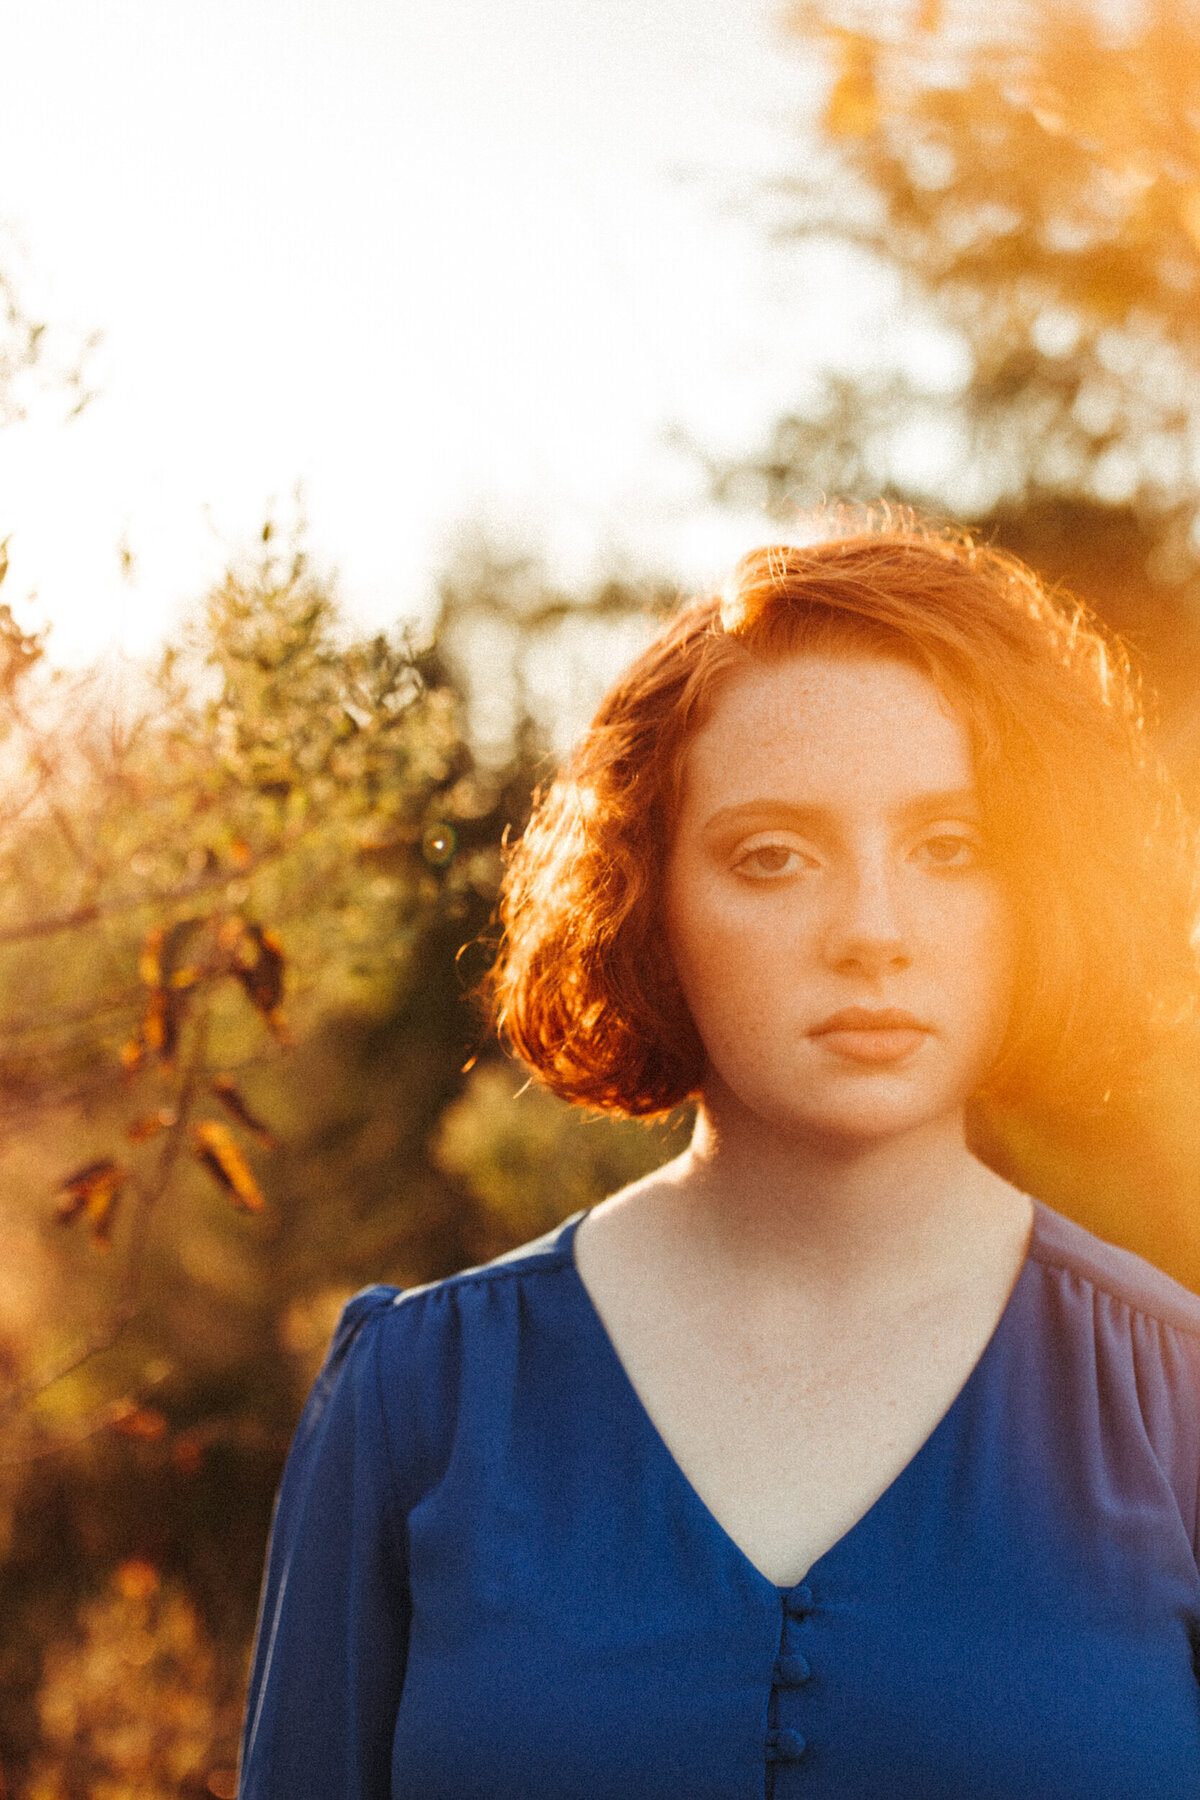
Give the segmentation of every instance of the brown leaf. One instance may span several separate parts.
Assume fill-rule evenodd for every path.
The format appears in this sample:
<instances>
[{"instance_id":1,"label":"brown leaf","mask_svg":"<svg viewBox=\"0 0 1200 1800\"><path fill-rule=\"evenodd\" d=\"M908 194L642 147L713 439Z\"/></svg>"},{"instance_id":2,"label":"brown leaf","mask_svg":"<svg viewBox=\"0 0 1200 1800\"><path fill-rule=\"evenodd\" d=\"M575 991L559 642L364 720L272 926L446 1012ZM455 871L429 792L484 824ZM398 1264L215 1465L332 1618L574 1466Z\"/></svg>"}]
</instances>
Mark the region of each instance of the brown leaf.
<instances>
[{"instance_id":1,"label":"brown leaf","mask_svg":"<svg viewBox=\"0 0 1200 1800\"><path fill-rule=\"evenodd\" d=\"M246 929L245 919L235 914L227 917L222 921L218 933L218 948L227 957L232 958Z\"/></svg>"},{"instance_id":2,"label":"brown leaf","mask_svg":"<svg viewBox=\"0 0 1200 1800\"><path fill-rule=\"evenodd\" d=\"M160 926L152 928L148 933L139 956L138 967L139 976L145 985L152 988L160 986L162 982L162 950L166 929Z\"/></svg>"},{"instance_id":3,"label":"brown leaf","mask_svg":"<svg viewBox=\"0 0 1200 1800\"><path fill-rule=\"evenodd\" d=\"M154 927L147 933L139 957L139 975L149 990L146 1011L137 1037L123 1046L120 1055L126 1071L134 1072L149 1054L166 1064L173 1062L178 1048L179 1033L186 1012L189 991L201 977L203 970L190 966L179 966L181 953L200 922L186 918L167 927Z\"/></svg>"},{"instance_id":4,"label":"brown leaf","mask_svg":"<svg viewBox=\"0 0 1200 1800\"><path fill-rule=\"evenodd\" d=\"M147 933L139 958L139 974L144 984L151 989L176 984L177 972L184 977L177 985L187 985L196 977L184 973L181 967L182 952L202 921L193 917L175 921L169 927L159 926L153 928Z\"/></svg>"},{"instance_id":5,"label":"brown leaf","mask_svg":"<svg viewBox=\"0 0 1200 1800\"><path fill-rule=\"evenodd\" d=\"M172 1108L161 1108L156 1112L143 1116L131 1122L126 1128L125 1134L128 1140L135 1143L145 1141L172 1127L177 1121L177 1114Z\"/></svg>"},{"instance_id":6,"label":"brown leaf","mask_svg":"<svg viewBox=\"0 0 1200 1800\"><path fill-rule=\"evenodd\" d=\"M188 1005L188 990L184 989L158 987L151 990L140 1034L145 1049L164 1063L172 1063L178 1049L179 1031Z\"/></svg>"},{"instance_id":7,"label":"brown leaf","mask_svg":"<svg viewBox=\"0 0 1200 1800\"><path fill-rule=\"evenodd\" d=\"M198 1121L192 1128L197 1158L230 1195L238 1209L253 1212L262 1211L265 1198L230 1129L219 1121Z\"/></svg>"},{"instance_id":8,"label":"brown leaf","mask_svg":"<svg viewBox=\"0 0 1200 1800\"><path fill-rule=\"evenodd\" d=\"M273 1149L278 1141L273 1130L250 1109L231 1075L223 1073L214 1076L210 1083L210 1089L230 1114L234 1118L254 1134L265 1147Z\"/></svg>"},{"instance_id":9,"label":"brown leaf","mask_svg":"<svg viewBox=\"0 0 1200 1800\"><path fill-rule=\"evenodd\" d=\"M274 1026L277 1022L284 989L285 957L281 943L273 932L254 923L246 922L236 948L234 972L252 1005Z\"/></svg>"},{"instance_id":10,"label":"brown leaf","mask_svg":"<svg viewBox=\"0 0 1200 1800\"><path fill-rule=\"evenodd\" d=\"M145 1441L159 1441L167 1434L168 1424L166 1417L157 1409L134 1406L127 1410L122 1409L113 1420L113 1429L121 1435Z\"/></svg>"},{"instance_id":11,"label":"brown leaf","mask_svg":"<svg viewBox=\"0 0 1200 1800\"><path fill-rule=\"evenodd\" d=\"M128 1171L109 1157L83 1166L63 1181L61 1195L56 1208L56 1216L61 1223L70 1223L82 1213L87 1217L93 1242L99 1248L106 1248L110 1242L117 1201L128 1176Z\"/></svg>"}]
</instances>

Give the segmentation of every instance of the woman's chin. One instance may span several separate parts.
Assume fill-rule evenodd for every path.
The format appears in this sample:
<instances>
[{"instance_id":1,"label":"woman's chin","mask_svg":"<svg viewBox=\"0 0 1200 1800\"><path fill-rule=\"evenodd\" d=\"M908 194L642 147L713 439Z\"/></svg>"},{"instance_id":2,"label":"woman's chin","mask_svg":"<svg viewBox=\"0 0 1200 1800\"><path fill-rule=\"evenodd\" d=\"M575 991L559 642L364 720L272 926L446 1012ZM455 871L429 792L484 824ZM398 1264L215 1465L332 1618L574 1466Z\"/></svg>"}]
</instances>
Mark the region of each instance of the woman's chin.
<instances>
[{"instance_id":1,"label":"woman's chin","mask_svg":"<svg viewBox=\"0 0 1200 1800\"><path fill-rule=\"evenodd\" d=\"M966 1101L958 1096L915 1094L908 1083L875 1081L869 1091L846 1093L798 1104L794 1096L734 1096L727 1090L705 1102L716 1123L764 1146L770 1140L828 1152L852 1153L857 1148L874 1150L892 1140L898 1142L945 1126L947 1130L960 1130Z\"/></svg>"}]
</instances>

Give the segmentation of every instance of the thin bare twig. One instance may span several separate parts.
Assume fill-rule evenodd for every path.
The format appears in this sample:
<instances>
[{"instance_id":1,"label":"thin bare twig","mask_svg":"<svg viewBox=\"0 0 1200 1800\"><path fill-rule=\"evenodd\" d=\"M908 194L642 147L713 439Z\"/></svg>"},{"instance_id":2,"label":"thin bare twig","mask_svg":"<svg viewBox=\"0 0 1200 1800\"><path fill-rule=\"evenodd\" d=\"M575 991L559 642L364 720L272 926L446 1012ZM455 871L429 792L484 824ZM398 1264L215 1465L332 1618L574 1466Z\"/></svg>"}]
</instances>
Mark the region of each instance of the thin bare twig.
<instances>
[{"instance_id":1,"label":"thin bare twig","mask_svg":"<svg viewBox=\"0 0 1200 1800\"><path fill-rule=\"evenodd\" d=\"M263 867L283 854L289 846L280 846L262 853L244 868L236 871L225 869L204 873L172 889L124 897L105 904L94 903L63 913L0 927L0 946L43 938L99 921L140 911L152 906L165 907L215 888L226 885L233 879L247 880Z\"/></svg>"},{"instance_id":2,"label":"thin bare twig","mask_svg":"<svg viewBox=\"0 0 1200 1800\"><path fill-rule=\"evenodd\" d=\"M131 1220L129 1247L115 1300L104 1321L48 1366L23 1381L13 1384L0 1399L0 1418L12 1417L49 1389L115 1345L137 1312L151 1217L170 1184L184 1142L190 1108L207 1068L208 1010L206 1005L195 1018L191 1051L175 1096L175 1120L166 1132L152 1180L136 1184L136 1198Z\"/></svg>"},{"instance_id":3,"label":"thin bare twig","mask_svg":"<svg viewBox=\"0 0 1200 1800\"><path fill-rule=\"evenodd\" d=\"M153 1377L114 1399L105 1403L71 1426L52 1435L36 1435L40 1428L36 1423L30 1426L35 1439L21 1448L0 1451L0 1467L19 1467L48 1458L89 1439L110 1428L129 1415L161 1377Z\"/></svg>"},{"instance_id":4,"label":"thin bare twig","mask_svg":"<svg viewBox=\"0 0 1200 1800\"><path fill-rule=\"evenodd\" d=\"M101 879L103 872L101 866L93 856L89 854L79 839L69 819L61 807L56 803L52 803L49 809L50 816L53 820L70 852L85 871L95 879Z\"/></svg>"},{"instance_id":5,"label":"thin bare twig","mask_svg":"<svg viewBox=\"0 0 1200 1800\"><path fill-rule=\"evenodd\" d=\"M34 940L51 936L92 923L114 910L128 910L110 908L102 910L100 906L93 903L65 913L50 915L17 925L0 927L0 945Z\"/></svg>"},{"instance_id":6,"label":"thin bare twig","mask_svg":"<svg viewBox=\"0 0 1200 1800\"><path fill-rule=\"evenodd\" d=\"M144 988L131 986L123 992L106 997L86 1006L66 1006L50 1009L42 1016L19 1016L6 1018L0 1014L0 1043L32 1036L45 1035L94 1023L115 1013L130 1013L144 995Z\"/></svg>"}]
</instances>

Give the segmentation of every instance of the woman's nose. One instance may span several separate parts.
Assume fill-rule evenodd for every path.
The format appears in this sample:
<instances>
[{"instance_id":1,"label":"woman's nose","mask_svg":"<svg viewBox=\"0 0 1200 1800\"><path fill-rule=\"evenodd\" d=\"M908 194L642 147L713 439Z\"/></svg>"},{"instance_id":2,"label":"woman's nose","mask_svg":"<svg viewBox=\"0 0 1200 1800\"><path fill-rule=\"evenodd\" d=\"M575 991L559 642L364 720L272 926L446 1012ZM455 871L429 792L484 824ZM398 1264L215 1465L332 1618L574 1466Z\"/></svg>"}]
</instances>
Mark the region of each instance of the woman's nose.
<instances>
[{"instance_id":1,"label":"woman's nose","mask_svg":"<svg viewBox=\"0 0 1200 1800\"><path fill-rule=\"evenodd\" d=\"M870 978L905 968L911 963L911 945L893 872L876 862L848 870L843 881L839 883L828 927L827 953L830 964L847 972L856 972Z\"/></svg>"}]
</instances>

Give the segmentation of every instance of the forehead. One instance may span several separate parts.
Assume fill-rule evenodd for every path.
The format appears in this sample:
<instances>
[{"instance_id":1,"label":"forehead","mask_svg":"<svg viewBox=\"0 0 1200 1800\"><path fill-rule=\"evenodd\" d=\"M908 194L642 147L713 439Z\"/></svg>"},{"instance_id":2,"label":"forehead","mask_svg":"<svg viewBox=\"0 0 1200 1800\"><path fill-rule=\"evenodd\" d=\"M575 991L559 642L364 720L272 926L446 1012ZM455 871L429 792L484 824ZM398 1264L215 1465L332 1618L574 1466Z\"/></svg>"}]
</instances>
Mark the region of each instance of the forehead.
<instances>
[{"instance_id":1,"label":"forehead","mask_svg":"<svg viewBox=\"0 0 1200 1800\"><path fill-rule=\"evenodd\" d=\"M683 769L682 805L732 805L769 796L812 804L853 804L858 800L900 806L922 793L974 787L975 777L971 741L964 723L926 673L908 661L874 651L835 650L802 652L750 662L730 675L718 690L706 717L686 748Z\"/></svg>"}]
</instances>

